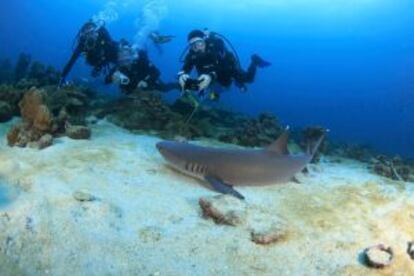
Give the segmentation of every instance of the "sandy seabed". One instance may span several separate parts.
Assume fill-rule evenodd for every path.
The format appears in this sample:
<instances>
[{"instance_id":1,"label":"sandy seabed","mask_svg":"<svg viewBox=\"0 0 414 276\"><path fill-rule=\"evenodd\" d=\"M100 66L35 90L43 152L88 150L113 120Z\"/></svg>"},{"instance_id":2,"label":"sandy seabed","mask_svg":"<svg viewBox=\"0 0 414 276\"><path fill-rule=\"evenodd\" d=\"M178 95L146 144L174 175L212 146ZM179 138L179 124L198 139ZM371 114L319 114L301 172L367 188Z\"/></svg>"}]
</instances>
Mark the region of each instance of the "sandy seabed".
<instances>
[{"instance_id":1,"label":"sandy seabed","mask_svg":"<svg viewBox=\"0 0 414 276\"><path fill-rule=\"evenodd\" d=\"M263 187L241 187L237 189L246 197L246 205L266 210L269 221L282 216L290 228L288 238L270 245L258 245L251 241L250 233L243 228L216 224L211 220L202 217L198 199L217 194L195 179L179 174L167 167L154 146L159 139L151 136L133 134L104 121L100 121L92 127L92 140L56 139L53 146L40 151L28 148L12 148L7 146L5 136L12 123L0 124L0 210L0 275L257 275L414 275L414 263L406 252L408 242L414 239L414 184L388 180L370 173L364 163L328 156L317 166L311 166L309 175L303 176L301 184L293 183ZM379 243L390 245L394 251L394 261L390 267L380 270L367 268L361 261L361 254L365 248ZM80 192L92 195L93 201L80 201L73 195ZM210 141L201 141L200 144L218 144Z\"/></svg>"}]
</instances>

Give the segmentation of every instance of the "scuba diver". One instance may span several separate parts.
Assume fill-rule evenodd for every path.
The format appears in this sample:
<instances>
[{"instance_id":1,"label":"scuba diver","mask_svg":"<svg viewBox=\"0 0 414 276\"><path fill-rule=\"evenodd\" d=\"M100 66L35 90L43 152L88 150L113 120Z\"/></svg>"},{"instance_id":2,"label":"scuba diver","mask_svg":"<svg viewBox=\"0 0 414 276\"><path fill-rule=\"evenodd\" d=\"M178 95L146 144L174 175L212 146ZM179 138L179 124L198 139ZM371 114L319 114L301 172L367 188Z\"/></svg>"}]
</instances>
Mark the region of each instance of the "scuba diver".
<instances>
[{"instance_id":1,"label":"scuba diver","mask_svg":"<svg viewBox=\"0 0 414 276\"><path fill-rule=\"evenodd\" d=\"M117 66L113 67L105 79L105 83L111 83L118 84L122 91L127 95L137 88L144 90L157 90L165 92L175 89L179 89L178 83L165 83L160 80L160 72L156 66L150 62L146 51L142 50L137 51L134 47L125 40L121 40L119 44L119 48L117 62Z\"/></svg>"},{"instance_id":2,"label":"scuba diver","mask_svg":"<svg viewBox=\"0 0 414 276\"><path fill-rule=\"evenodd\" d=\"M93 67L91 74L94 77L98 76L103 70L108 71L111 66L117 63L118 49L118 43L112 39L109 33L104 26L104 24L98 24L92 21L87 21L81 28L76 37L76 45L71 57L62 72L61 79L59 83L59 86L65 82L67 76L81 54L84 54L87 63Z\"/></svg>"},{"instance_id":3,"label":"scuba diver","mask_svg":"<svg viewBox=\"0 0 414 276\"><path fill-rule=\"evenodd\" d=\"M230 42L221 35L214 32L209 32L198 30L194 30L189 33L187 38L188 44L188 51L184 59L184 64L181 71L178 74L179 83L183 91L188 90L197 90L202 94L214 82L225 88L229 88L234 81L235 85L241 89L241 91L246 91L245 83L251 83L254 81L257 67L262 68L272 65L255 54L251 56L251 62L246 72L242 69L237 55ZM194 67L195 67L199 76L197 80L192 80L189 75ZM208 96L213 100L217 100L219 95L212 91ZM232 51L228 49L225 42L229 45Z\"/></svg>"}]
</instances>

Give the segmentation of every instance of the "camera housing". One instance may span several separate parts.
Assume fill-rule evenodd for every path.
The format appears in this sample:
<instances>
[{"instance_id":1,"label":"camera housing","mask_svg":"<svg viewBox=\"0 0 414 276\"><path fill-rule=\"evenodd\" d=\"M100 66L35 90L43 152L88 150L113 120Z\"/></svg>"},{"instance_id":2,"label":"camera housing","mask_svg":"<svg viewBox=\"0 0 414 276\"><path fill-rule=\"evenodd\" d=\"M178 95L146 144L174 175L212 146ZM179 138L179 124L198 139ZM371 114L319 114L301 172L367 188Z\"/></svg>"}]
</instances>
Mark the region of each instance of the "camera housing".
<instances>
[{"instance_id":1,"label":"camera housing","mask_svg":"<svg viewBox=\"0 0 414 276\"><path fill-rule=\"evenodd\" d=\"M185 82L184 89L185 90L193 91L197 91L199 90L199 86L200 80L196 79L192 79L190 78Z\"/></svg>"}]
</instances>

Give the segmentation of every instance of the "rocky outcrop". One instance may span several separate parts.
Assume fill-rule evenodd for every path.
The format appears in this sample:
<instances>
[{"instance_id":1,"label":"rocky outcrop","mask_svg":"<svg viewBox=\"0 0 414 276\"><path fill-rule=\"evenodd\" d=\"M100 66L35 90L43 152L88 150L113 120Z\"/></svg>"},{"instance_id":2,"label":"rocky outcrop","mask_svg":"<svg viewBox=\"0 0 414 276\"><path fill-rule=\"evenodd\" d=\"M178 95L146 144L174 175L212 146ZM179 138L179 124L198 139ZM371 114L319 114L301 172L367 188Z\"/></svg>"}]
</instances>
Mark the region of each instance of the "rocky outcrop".
<instances>
[{"instance_id":1,"label":"rocky outcrop","mask_svg":"<svg viewBox=\"0 0 414 276\"><path fill-rule=\"evenodd\" d=\"M91 131L88 127L82 126L70 126L66 128L66 133L65 131L66 136L70 137L70 138L79 140L80 139L89 139L91 136Z\"/></svg>"},{"instance_id":2,"label":"rocky outcrop","mask_svg":"<svg viewBox=\"0 0 414 276\"><path fill-rule=\"evenodd\" d=\"M13 115L12 109L10 105L6 102L2 101L0 101L0 123L3 122L5 122L11 119Z\"/></svg>"},{"instance_id":3,"label":"rocky outcrop","mask_svg":"<svg viewBox=\"0 0 414 276\"><path fill-rule=\"evenodd\" d=\"M245 118L241 124L241 126L237 125L232 131L219 137L219 140L236 144L252 147L257 146L262 147L270 144L282 133L283 129L280 125L276 117L269 113L262 113L256 118Z\"/></svg>"},{"instance_id":4,"label":"rocky outcrop","mask_svg":"<svg viewBox=\"0 0 414 276\"><path fill-rule=\"evenodd\" d=\"M68 116L64 109L60 110L59 114L55 117L50 110L47 104L47 98L45 90L40 90L32 87L24 96L19 105L22 118L22 122L12 127L7 136L9 146L19 146L23 147L27 146L42 149L53 144L53 137L67 133L69 137L76 139L88 139L90 136L90 131L87 127L79 126L73 126L66 132L66 127L68 124Z\"/></svg>"}]
</instances>

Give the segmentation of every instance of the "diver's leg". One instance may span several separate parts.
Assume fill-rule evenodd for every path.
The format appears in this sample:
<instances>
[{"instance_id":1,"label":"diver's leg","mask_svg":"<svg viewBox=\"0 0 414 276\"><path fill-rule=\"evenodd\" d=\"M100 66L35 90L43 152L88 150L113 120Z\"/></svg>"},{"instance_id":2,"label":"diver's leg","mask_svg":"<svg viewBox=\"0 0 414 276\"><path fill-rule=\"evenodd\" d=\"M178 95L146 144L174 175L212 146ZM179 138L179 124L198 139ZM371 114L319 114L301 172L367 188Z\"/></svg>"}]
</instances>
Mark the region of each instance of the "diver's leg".
<instances>
[{"instance_id":1,"label":"diver's leg","mask_svg":"<svg viewBox=\"0 0 414 276\"><path fill-rule=\"evenodd\" d=\"M260 68L264 68L270 66L271 64L270 62L266 61L257 55L255 53L251 58L251 62L246 72L241 69L242 68L236 69L235 76L236 83L244 84L245 83L252 83L255 79L256 72L258 67Z\"/></svg>"}]
</instances>

